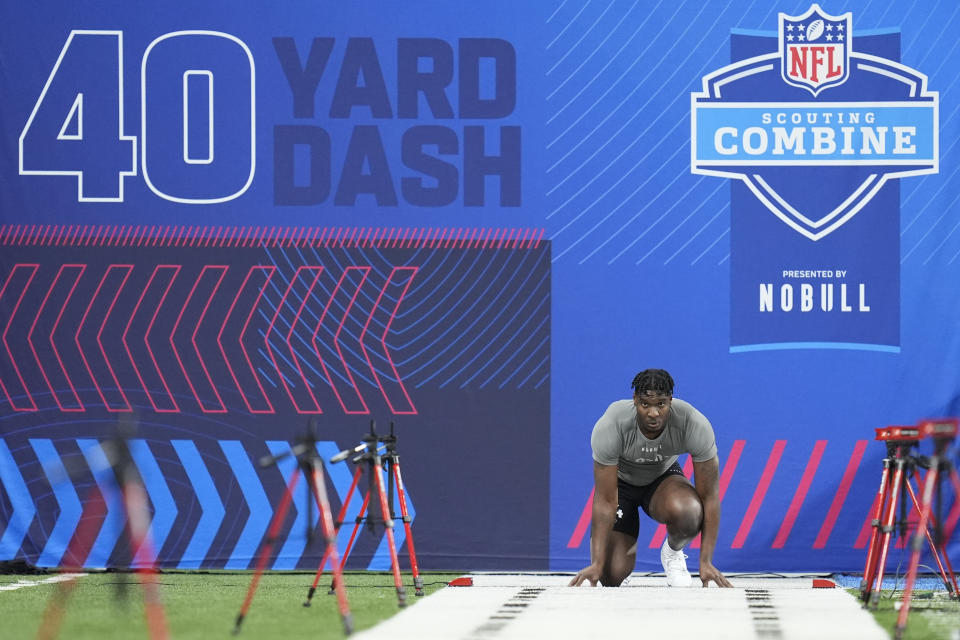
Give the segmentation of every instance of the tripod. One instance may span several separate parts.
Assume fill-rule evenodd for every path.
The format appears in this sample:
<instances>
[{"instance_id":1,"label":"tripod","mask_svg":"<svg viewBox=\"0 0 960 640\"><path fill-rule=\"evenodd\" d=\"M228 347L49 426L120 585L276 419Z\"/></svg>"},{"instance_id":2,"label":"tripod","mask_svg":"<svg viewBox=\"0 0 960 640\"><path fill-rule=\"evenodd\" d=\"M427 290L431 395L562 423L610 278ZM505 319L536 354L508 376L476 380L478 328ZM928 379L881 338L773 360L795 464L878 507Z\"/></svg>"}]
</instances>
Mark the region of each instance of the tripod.
<instances>
[{"instance_id":1,"label":"tripod","mask_svg":"<svg viewBox=\"0 0 960 640\"><path fill-rule=\"evenodd\" d=\"M333 558L336 581L336 593L342 621L346 635L350 635L353 630L353 622L342 577L336 544L336 536L325 484L322 460L317 452L315 430L311 422L307 436L294 446L290 453L279 456L266 456L259 461L262 467L270 466L288 455L295 455L298 464L291 475L280 503L269 526L267 536L258 556L255 571L240 611L236 619L233 633L238 634L252 602L256 590L292 500L294 490L301 474L308 480L307 510L308 541L312 539L312 506L315 501L320 510L320 519L327 545L325 556L329 555Z\"/></svg>"},{"instance_id":2,"label":"tripod","mask_svg":"<svg viewBox=\"0 0 960 640\"><path fill-rule=\"evenodd\" d=\"M122 499L124 529L127 533L130 555L152 558L149 565L141 565L135 570L143 591L145 617L150 637L156 640L168 638L165 614L155 577L152 546L149 532L150 520L147 498L141 477L134 463L127 441L136 431L133 421L125 417L118 426L117 434L101 447L104 455L89 465L95 473L108 472L117 483ZM86 515L66 551L61 568L69 572L79 571L85 558L96 538L99 527L107 512L107 500L98 486L94 487L86 497L84 510ZM59 584L57 589L52 593L37 633L38 640L51 640L57 636L65 613L66 605L76 585L76 574Z\"/></svg>"},{"instance_id":3,"label":"tripod","mask_svg":"<svg viewBox=\"0 0 960 640\"><path fill-rule=\"evenodd\" d=\"M948 445L956 435L958 422L954 420L922 421L919 426L895 426L876 429L876 439L885 441L887 448L872 524L873 528L860 594L865 606L876 608L880 595L890 538L899 523L900 537L907 535L907 496L919 518L911 545L911 555L895 635L900 638L906 626L912 592L924 539L928 543L946 588L952 598L958 598L957 581L946 550L950 531L945 536L942 526L942 480L949 475L958 496L953 511L960 513L960 480L946 455ZM928 459L912 455L910 451L926 437L933 437L935 453ZM920 501L910 482L911 474L922 491ZM926 478L921 478L917 467L927 468ZM896 518L898 500L900 508L899 522ZM955 515L949 514L948 520L953 520ZM933 525L932 535L928 525Z\"/></svg>"},{"instance_id":4,"label":"tripod","mask_svg":"<svg viewBox=\"0 0 960 640\"><path fill-rule=\"evenodd\" d=\"M375 429L375 421L371 421L370 431L356 447L342 451L331 459L331 463L338 463L357 453L352 459L356 466L351 485L338 514L338 528L342 525L350 502L364 468L368 469L368 489L354 523L354 527L339 566L334 569L342 572L351 551L361 524L364 520L372 527L377 523L373 514L365 516L375 490L380 504L381 521L384 525L391 559L391 565L399 607L406 607L406 592L400 575L399 562L393 531L395 516L393 505L393 496L396 489L406 535L416 596L424 596L423 585L416 558L411 527L412 518L408 514L406 496L402 480L393 422L389 435L377 436ZM329 549L322 559L303 606L309 606L323 573L329 554ZM341 578L335 573L329 592L334 591ZM382 474L385 465L387 469L386 489Z\"/></svg>"}]
</instances>

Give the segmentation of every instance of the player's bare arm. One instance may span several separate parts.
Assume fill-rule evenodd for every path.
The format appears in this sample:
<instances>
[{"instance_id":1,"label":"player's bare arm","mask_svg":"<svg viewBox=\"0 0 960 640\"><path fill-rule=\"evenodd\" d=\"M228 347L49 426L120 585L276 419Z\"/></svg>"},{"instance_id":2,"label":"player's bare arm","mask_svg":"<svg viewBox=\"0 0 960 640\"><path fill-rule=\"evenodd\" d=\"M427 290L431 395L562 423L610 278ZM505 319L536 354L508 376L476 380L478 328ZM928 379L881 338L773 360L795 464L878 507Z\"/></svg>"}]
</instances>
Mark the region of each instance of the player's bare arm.
<instances>
[{"instance_id":1,"label":"player's bare arm","mask_svg":"<svg viewBox=\"0 0 960 640\"><path fill-rule=\"evenodd\" d=\"M724 575L711 563L716 544L720 518L719 479L719 458L715 456L711 459L701 462L694 462L694 478L695 488L703 506L703 515L701 547L699 566L699 574L704 588L712 581L721 587L733 587Z\"/></svg>"},{"instance_id":2,"label":"player's bare arm","mask_svg":"<svg viewBox=\"0 0 960 640\"><path fill-rule=\"evenodd\" d=\"M610 535L615 517L617 505L617 465L605 466L594 462L594 473L595 487L592 508L591 535L591 564L579 572L570 582L568 586L579 586L587 579L592 586L596 586L602 575L603 569L607 562L610 549Z\"/></svg>"}]
</instances>

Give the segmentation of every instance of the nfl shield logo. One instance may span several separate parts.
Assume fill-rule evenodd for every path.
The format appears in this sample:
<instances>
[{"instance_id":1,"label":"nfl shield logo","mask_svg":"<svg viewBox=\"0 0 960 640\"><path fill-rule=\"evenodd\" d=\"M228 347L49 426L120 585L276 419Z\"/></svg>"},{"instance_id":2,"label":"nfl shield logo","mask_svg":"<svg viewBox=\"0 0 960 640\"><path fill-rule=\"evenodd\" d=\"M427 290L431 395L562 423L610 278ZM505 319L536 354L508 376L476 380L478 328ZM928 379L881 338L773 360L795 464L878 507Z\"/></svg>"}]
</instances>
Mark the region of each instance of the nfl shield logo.
<instances>
[{"instance_id":1,"label":"nfl shield logo","mask_svg":"<svg viewBox=\"0 0 960 640\"><path fill-rule=\"evenodd\" d=\"M781 63L781 76L787 84L808 89L815 96L824 89L841 84L847 80L851 47L851 13L835 16L824 13L817 4L813 4L806 13L795 17L779 12L779 44Z\"/></svg>"}]
</instances>

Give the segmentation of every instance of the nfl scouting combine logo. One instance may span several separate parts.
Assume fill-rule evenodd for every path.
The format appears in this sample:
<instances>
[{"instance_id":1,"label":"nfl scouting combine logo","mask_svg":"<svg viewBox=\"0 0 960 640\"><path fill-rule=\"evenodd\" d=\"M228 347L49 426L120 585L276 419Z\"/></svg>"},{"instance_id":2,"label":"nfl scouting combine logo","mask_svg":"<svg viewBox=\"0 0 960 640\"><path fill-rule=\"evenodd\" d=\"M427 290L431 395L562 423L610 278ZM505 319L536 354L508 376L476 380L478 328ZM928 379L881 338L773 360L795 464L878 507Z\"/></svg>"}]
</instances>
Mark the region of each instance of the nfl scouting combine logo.
<instances>
[{"instance_id":1,"label":"nfl scouting combine logo","mask_svg":"<svg viewBox=\"0 0 960 640\"><path fill-rule=\"evenodd\" d=\"M938 172L938 94L927 90L927 76L900 63L899 34L892 30L854 31L853 14L829 15L814 4L802 15L779 14L777 32L731 32L731 64L702 78L702 91L691 95L691 167L694 174L733 178L743 184L732 189L731 252L734 303L745 307L732 309L732 344L734 348L818 346L897 349L899 344L899 187L895 178ZM858 318L826 319L835 310Z\"/></svg>"}]
</instances>

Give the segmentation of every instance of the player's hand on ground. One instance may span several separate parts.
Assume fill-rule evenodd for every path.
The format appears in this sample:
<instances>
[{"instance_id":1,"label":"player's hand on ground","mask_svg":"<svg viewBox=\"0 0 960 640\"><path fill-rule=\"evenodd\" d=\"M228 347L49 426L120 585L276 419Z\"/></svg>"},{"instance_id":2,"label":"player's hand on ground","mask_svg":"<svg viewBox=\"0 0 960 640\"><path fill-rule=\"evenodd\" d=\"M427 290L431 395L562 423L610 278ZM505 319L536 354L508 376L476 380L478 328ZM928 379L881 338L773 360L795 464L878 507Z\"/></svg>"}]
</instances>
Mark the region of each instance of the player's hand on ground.
<instances>
[{"instance_id":1,"label":"player's hand on ground","mask_svg":"<svg viewBox=\"0 0 960 640\"><path fill-rule=\"evenodd\" d=\"M581 586L585 581L589 581L590 586L596 587L600 578L601 568L592 564L578 572L570 582L568 586L575 587Z\"/></svg>"},{"instance_id":2,"label":"player's hand on ground","mask_svg":"<svg viewBox=\"0 0 960 640\"><path fill-rule=\"evenodd\" d=\"M702 563L700 565L699 575L704 588L708 587L709 582L713 581L720 587L729 588L733 586L725 577L720 570L719 570L710 563Z\"/></svg>"}]
</instances>

